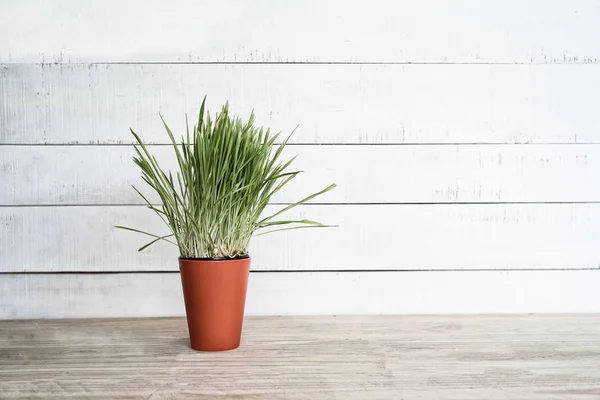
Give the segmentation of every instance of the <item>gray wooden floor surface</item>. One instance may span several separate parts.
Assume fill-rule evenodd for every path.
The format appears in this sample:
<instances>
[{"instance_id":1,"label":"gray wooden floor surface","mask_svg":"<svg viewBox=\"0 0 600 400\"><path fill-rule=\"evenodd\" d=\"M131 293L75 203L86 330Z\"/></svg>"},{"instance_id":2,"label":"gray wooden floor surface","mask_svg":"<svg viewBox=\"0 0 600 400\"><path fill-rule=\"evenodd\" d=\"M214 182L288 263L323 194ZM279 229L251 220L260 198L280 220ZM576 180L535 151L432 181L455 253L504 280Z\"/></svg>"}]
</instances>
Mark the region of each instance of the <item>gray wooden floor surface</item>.
<instances>
[{"instance_id":1,"label":"gray wooden floor surface","mask_svg":"<svg viewBox=\"0 0 600 400\"><path fill-rule=\"evenodd\" d=\"M263 317L246 319L242 346L237 350L221 353L199 353L189 349L185 319L68 320L12 321L0 322L0 398L191 399L571 399L600 399L600 315L571 315L553 316L523 315L519 316L420 316L320 317Z\"/></svg>"}]
</instances>

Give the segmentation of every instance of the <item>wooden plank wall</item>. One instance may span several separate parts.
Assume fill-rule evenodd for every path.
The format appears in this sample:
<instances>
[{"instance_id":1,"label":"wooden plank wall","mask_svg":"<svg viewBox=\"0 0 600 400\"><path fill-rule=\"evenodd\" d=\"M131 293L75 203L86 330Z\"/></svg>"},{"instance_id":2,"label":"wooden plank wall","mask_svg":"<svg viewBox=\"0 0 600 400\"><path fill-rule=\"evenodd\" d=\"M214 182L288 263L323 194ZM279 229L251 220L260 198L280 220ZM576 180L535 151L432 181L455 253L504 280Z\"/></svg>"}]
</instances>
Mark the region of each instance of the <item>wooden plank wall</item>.
<instances>
[{"instance_id":1,"label":"wooden plank wall","mask_svg":"<svg viewBox=\"0 0 600 400\"><path fill-rule=\"evenodd\" d=\"M298 126L287 152L306 173L273 201L273 210L333 181L339 188L290 214L340 225L335 229L289 232L257 238L252 245L253 266L248 303L248 314L600 312L600 40L600 3L594 0L560 2L510 0L506 1L376 0L368 4L343 1L115 1L2 1L0 22L0 318L158 316L183 315L175 248L160 244L144 253L135 252L145 239L113 228L119 223L164 232L130 187L142 181L131 159L129 126L138 131L166 166L175 165L157 114L161 113L177 133L183 129L186 113L193 118L205 93L212 112L228 99L231 109L246 117L253 109L259 123L287 133Z\"/></svg>"}]
</instances>

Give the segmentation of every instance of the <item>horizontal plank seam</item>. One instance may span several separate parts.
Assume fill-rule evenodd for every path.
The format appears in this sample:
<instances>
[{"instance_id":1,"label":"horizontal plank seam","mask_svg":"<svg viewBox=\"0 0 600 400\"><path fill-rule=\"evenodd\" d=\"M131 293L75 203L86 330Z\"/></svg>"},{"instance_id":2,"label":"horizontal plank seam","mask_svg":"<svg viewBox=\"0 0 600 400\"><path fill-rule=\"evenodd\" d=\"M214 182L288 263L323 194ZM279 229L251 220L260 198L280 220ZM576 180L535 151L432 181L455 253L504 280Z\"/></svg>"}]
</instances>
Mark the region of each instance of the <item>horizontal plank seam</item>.
<instances>
[{"instance_id":1,"label":"horizontal plank seam","mask_svg":"<svg viewBox=\"0 0 600 400\"><path fill-rule=\"evenodd\" d=\"M504 272L508 273L513 272L541 272L564 271L600 271L600 266L596 268L544 268L498 269L414 269L394 270L390 269L362 270L270 270L254 270L249 272L257 274L270 273L387 273L392 272L396 273L445 272ZM103 275L126 274L179 274L178 270L139 270L135 271L23 271L19 272L15 271L4 271L0 272L0 276L3 275Z\"/></svg>"},{"instance_id":2,"label":"horizontal plank seam","mask_svg":"<svg viewBox=\"0 0 600 400\"><path fill-rule=\"evenodd\" d=\"M419 206L474 205L557 205L600 204L600 200L592 201L551 201L517 202L374 202L336 203L312 202L303 204L303 206ZM30 208L53 207L148 207L144 204L122 203L100 203L96 204L88 203L80 204L0 204L0 208ZM269 203L269 205L280 206L286 206L292 203L278 203ZM158 207L161 204L153 204Z\"/></svg>"},{"instance_id":3,"label":"horizontal plank seam","mask_svg":"<svg viewBox=\"0 0 600 400\"><path fill-rule=\"evenodd\" d=\"M56 62L12 62L8 60L4 61L0 60L0 65L29 65L52 66L81 65L85 66L102 65L346 65L350 66L355 65L437 65L479 65L483 66L496 65L509 65L518 66L541 65L595 65L600 64L600 58L592 57L574 57L570 60L554 61L472 61L457 62L445 61L334 61L176 61L96 61Z\"/></svg>"},{"instance_id":4,"label":"horizontal plank seam","mask_svg":"<svg viewBox=\"0 0 600 400\"><path fill-rule=\"evenodd\" d=\"M397 143L392 142L390 143L288 143L286 147L303 146L361 146L365 147L376 146L405 146L409 147L432 146L533 146L568 146L572 145L579 146L600 145L600 142L516 142L512 143L492 142L467 142L445 143L434 142L430 143L419 143L415 142ZM130 147L135 143L68 143L0 143L0 147ZM148 147L172 146L172 143L144 143Z\"/></svg>"}]
</instances>

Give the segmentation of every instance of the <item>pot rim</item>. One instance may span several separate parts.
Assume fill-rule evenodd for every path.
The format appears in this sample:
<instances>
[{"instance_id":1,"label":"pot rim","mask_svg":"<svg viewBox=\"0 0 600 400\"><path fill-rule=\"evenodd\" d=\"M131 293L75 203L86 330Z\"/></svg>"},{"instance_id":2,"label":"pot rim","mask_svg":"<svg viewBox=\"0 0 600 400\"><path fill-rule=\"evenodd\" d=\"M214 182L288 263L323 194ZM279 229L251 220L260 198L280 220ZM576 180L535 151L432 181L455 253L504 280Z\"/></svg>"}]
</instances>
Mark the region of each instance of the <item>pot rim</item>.
<instances>
[{"instance_id":1,"label":"pot rim","mask_svg":"<svg viewBox=\"0 0 600 400\"><path fill-rule=\"evenodd\" d=\"M222 261L230 261L246 259L250 258L250 254L246 254L246 255L233 258L222 257L200 258L192 258L178 257L178 260L183 261L213 261L217 262Z\"/></svg>"}]
</instances>

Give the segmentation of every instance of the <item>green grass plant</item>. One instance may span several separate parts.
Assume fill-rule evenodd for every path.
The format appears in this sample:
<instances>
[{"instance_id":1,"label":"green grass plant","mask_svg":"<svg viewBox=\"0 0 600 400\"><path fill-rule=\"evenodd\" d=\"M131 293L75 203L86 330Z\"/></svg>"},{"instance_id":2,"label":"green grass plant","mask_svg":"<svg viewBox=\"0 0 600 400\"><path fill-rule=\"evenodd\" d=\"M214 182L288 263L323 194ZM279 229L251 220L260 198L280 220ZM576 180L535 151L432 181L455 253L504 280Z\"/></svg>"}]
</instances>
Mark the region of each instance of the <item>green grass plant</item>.
<instances>
[{"instance_id":1,"label":"green grass plant","mask_svg":"<svg viewBox=\"0 0 600 400\"><path fill-rule=\"evenodd\" d=\"M138 188L133 188L144 200L148 208L156 213L169 228L170 234L162 236L136 229L122 226L117 227L150 236L154 239L139 249L141 251L159 241L166 241L178 246L182 258L233 258L246 256L251 238L257 235L284 230L328 226L308 219L281 219L282 214L334 188L333 184L294 203L284 206L272 215L263 216L265 209L271 198L302 172L290 169L295 158L282 161L282 153L290 137L277 144L280 134L271 135L270 130L254 126L254 114L244 123L239 116L230 116L227 103L213 120L206 111L204 98L199 114L198 123L190 130L186 117L186 133L178 143L161 115L162 121L173 147L179 168L176 172L164 171L138 135L131 129L136 141L134 163L142 170L142 178L159 196L161 205L152 204Z\"/></svg>"}]
</instances>

